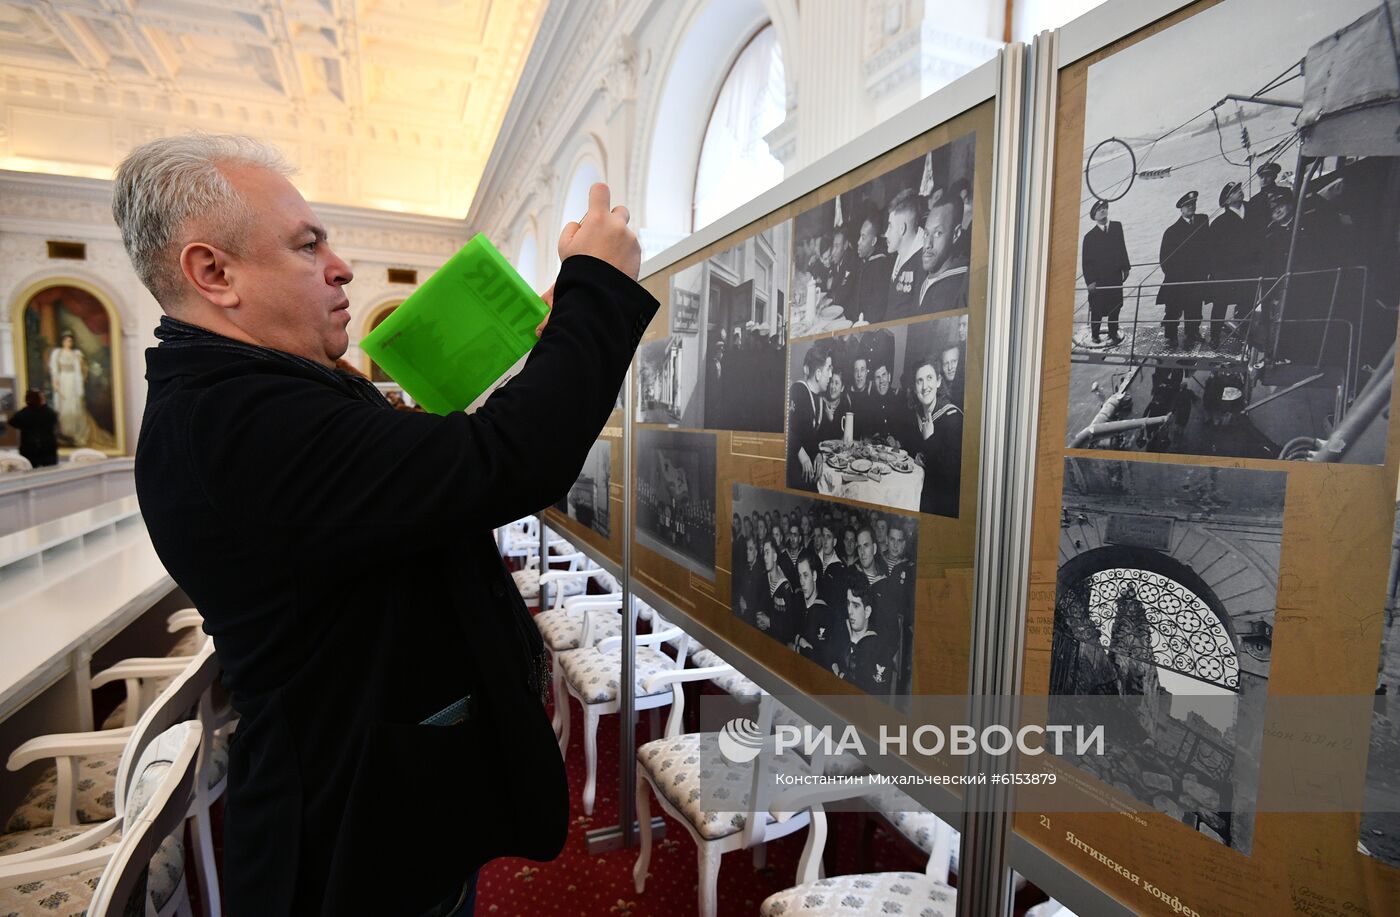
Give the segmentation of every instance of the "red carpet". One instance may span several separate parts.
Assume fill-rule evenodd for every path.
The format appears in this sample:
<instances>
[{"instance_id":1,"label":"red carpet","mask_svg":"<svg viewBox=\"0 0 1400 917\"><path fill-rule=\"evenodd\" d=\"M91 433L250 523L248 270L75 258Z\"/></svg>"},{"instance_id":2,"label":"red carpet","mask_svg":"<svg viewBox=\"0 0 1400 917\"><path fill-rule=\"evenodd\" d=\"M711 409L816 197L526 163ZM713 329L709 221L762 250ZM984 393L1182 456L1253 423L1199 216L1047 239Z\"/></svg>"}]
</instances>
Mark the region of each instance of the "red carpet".
<instances>
[{"instance_id":1,"label":"red carpet","mask_svg":"<svg viewBox=\"0 0 1400 917\"><path fill-rule=\"evenodd\" d=\"M581 798L585 777L581 714L575 702L567 764L571 792L572 824L564 852L553 862L539 863L518 859L502 859L489 864L479 875L477 914L486 917L626 915L681 915L697 913L697 866L695 845L684 827L668 818L665 836L654 847L645 893L635 893L631 871L637 855L635 847L593 856L587 852L586 833L618 823L618 716L603 717L599 730L599 767L597 800L593 817L584 816ZM753 915L766 896L795 884L796 866L807 836L805 829L766 846L767 862L763 869L755 870L751 850L726 854L719 877L719 915ZM857 851L865 818L856 813L836 813L831 816L827 846L838 872L889 870L921 871L924 863L882 830L877 830L870 848L871 862L862 869ZM637 731L639 744L651 738L648 715L643 712ZM653 814L662 814L657 804L653 804ZM659 727L664 729L664 707Z\"/></svg>"}]
</instances>

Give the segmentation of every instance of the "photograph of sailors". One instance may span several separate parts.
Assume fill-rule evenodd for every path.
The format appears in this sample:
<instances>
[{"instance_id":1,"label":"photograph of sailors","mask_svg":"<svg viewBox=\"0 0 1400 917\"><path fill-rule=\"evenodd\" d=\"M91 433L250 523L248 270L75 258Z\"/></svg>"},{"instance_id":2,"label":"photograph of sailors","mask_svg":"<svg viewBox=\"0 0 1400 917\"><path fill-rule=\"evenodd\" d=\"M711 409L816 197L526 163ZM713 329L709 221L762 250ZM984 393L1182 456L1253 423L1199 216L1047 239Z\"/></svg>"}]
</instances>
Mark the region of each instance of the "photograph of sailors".
<instances>
[{"instance_id":1,"label":"photograph of sailors","mask_svg":"<svg viewBox=\"0 0 1400 917\"><path fill-rule=\"evenodd\" d=\"M972 218L972 187L975 159L975 133L967 133L795 217L794 274L791 313L792 337L802 337L967 307Z\"/></svg>"},{"instance_id":2,"label":"photograph of sailors","mask_svg":"<svg viewBox=\"0 0 1400 917\"><path fill-rule=\"evenodd\" d=\"M1286 472L1071 457L1065 461L1049 693L1053 697L1094 698L1051 705L1052 717L1073 710L1089 721L1106 724L1107 754L1069 758L1078 766L1230 848L1248 854L1252 846L1283 532L1287 477Z\"/></svg>"},{"instance_id":3,"label":"photograph of sailors","mask_svg":"<svg viewBox=\"0 0 1400 917\"><path fill-rule=\"evenodd\" d=\"M733 487L733 511L740 521L737 529L743 541L743 562L735 568L731 582L731 609L736 616L819 666L870 693L882 696L908 695L911 688L916 594L917 518L738 484ZM841 559L837 531L846 533L850 540L849 563ZM877 529L884 533L885 550L877 543ZM771 518L770 535L760 535Z\"/></svg>"},{"instance_id":4,"label":"photograph of sailors","mask_svg":"<svg viewBox=\"0 0 1400 917\"><path fill-rule=\"evenodd\" d=\"M714 434L640 428L636 430L636 530L639 543L709 580L715 579L716 506L715 501L716 438Z\"/></svg>"},{"instance_id":5,"label":"photograph of sailors","mask_svg":"<svg viewBox=\"0 0 1400 917\"><path fill-rule=\"evenodd\" d=\"M1269 0L1227 0L1089 66L1087 75L1078 227L1053 216L1051 234L1078 238L1066 442L1068 447L1253 458L1377 464L1384 462L1400 295L1400 134L1391 122L1400 54L1386 25L1388 8L1371 0L1296 5L1283 16ZM1185 80L1181 60L1193 61Z\"/></svg>"},{"instance_id":6,"label":"photograph of sailors","mask_svg":"<svg viewBox=\"0 0 1400 917\"><path fill-rule=\"evenodd\" d=\"M787 438L787 486L889 507L954 517L960 515L966 315L929 319L863 332L854 331L790 344L789 416ZM847 394L844 379L851 378L854 388Z\"/></svg>"}]
</instances>

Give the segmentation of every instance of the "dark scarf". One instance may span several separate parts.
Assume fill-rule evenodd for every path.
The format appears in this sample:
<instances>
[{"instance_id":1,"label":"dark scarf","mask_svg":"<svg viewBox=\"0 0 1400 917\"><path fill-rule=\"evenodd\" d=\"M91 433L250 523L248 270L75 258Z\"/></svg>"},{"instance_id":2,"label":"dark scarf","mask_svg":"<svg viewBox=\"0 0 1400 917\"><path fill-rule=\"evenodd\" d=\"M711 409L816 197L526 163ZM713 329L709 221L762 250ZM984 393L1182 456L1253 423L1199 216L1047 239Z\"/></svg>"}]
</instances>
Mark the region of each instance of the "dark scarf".
<instances>
[{"instance_id":1,"label":"dark scarf","mask_svg":"<svg viewBox=\"0 0 1400 917\"><path fill-rule=\"evenodd\" d=\"M317 374L346 389L360 399L388 410L393 410L392 406L372 382L358 374L332 368L300 356L231 339L201 327L166 316L162 316L154 333L162 348L180 349L190 347L210 348L262 360L292 365ZM513 615L517 633L522 641L526 664L526 679L531 691L539 696L542 704L547 703L551 693L549 658L544 648L542 638L528 610ZM542 561L542 570L548 570L546 557Z\"/></svg>"}]
</instances>

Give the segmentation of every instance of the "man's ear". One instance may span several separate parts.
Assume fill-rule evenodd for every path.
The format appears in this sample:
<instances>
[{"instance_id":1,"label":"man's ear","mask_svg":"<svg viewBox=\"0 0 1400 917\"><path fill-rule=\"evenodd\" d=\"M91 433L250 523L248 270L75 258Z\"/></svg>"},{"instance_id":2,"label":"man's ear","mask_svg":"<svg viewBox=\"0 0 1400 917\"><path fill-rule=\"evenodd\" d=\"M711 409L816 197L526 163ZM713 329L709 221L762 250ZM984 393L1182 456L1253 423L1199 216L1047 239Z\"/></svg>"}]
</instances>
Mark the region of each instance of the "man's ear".
<instances>
[{"instance_id":1,"label":"man's ear","mask_svg":"<svg viewBox=\"0 0 1400 917\"><path fill-rule=\"evenodd\" d=\"M233 287L229 273L229 257L227 253L204 242L191 242L182 249L179 258L181 271L202 298L221 308L231 308L239 305L239 297Z\"/></svg>"}]
</instances>

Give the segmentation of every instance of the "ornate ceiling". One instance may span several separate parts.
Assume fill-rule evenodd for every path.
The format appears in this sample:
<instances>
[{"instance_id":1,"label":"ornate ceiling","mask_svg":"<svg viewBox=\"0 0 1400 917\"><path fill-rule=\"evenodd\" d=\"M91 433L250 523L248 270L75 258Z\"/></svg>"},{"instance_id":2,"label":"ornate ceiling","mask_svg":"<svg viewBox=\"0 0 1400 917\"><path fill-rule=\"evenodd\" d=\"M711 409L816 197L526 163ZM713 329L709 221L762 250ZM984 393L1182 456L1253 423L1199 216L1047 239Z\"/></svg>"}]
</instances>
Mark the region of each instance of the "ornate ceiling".
<instances>
[{"instance_id":1,"label":"ornate ceiling","mask_svg":"<svg viewBox=\"0 0 1400 917\"><path fill-rule=\"evenodd\" d=\"M272 140L299 166L296 182L310 200L440 216L465 218L534 35L543 0L0 0L0 169L108 178L126 151L148 139L190 129L246 133Z\"/></svg>"}]
</instances>

